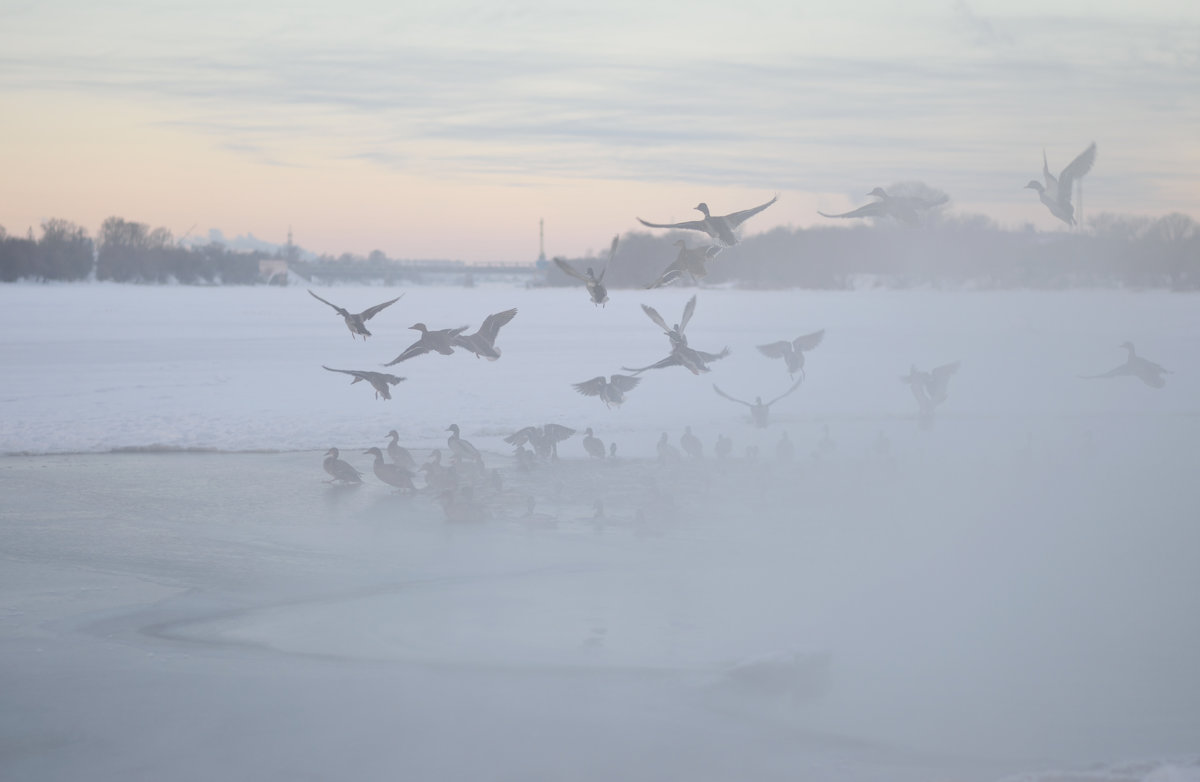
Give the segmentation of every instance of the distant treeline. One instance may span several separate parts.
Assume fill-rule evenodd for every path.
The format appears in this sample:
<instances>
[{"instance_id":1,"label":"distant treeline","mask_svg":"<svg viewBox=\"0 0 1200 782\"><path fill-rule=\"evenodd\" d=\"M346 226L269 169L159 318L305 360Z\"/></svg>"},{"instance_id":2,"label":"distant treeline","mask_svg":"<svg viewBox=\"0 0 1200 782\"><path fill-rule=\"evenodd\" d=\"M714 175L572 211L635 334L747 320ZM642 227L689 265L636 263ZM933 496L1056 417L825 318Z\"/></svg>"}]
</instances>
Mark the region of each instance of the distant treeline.
<instances>
[{"instance_id":1,"label":"distant treeline","mask_svg":"<svg viewBox=\"0 0 1200 782\"><path fill-rule=\"evenodd\" d=\"M1200 290L1200 224L1182 213L1153 218L1101 214L1088 219L1086 231L1036 232L1031 226L1020 230L1003 229L983 216L933 214L916 229L883 221L849 226L774 230L748 238L709 261L707 283L756 288L848 289L866 284L889 287L1063 288L1089 286ZM140 283L251 284L264 282L259 262L268 259L287 260L292 272L329 281L401 283L416 281L408 266L375 251L365 258L348 254L303 263L291 244L274 254L234 252L217 243L195 248L179 246L168 230L113 217L105 220L95 241L78 225L59 219L43 222L41 238L8 236L0 227L0 280L105 280ZM676 258L678 238L695 247L708 238L696 232L635 232L623 236L611 264L603 257L568 259L578 267L608 268L603 281L612 288L641 287L652 281ZM551 263L541 279L548 285L577 284ZM470 272L470 265L446 264Z\"/></svg>"}]
</instances>

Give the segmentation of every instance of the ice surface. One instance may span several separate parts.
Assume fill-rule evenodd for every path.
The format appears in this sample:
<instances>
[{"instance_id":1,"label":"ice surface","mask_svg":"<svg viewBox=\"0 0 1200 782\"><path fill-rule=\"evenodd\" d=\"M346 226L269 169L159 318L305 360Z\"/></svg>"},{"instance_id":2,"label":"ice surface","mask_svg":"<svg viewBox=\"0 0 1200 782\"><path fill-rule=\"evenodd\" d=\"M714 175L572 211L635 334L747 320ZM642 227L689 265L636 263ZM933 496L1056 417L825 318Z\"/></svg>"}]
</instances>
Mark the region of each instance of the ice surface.
<instances>
[{"instance_id":1,"label":"ice surface","mask_svg":"<svg viewBox=\"0 0 1200 782\"><path fill-rule=\"evenodd\" d=\"M678 367L649 373L619 410L575 393L569 384L666 356L668 341L636 305L646 301L673 320L692 290L615 291L607 309L594 309L581 290L416 288L371 322L372 339L353 342L340 319L299 289L0 285L0 451L0 489L0 777L16 779L1002 779L1195 779L1200 718L1200 526L1197 522L1200 415L1192 372L1200 320L1194 297L1151 293L750 292L703 289L687 337L694 348L734 352L700 377ZM395 427L421 462L457 422L504 478L503 491L479 490L493 518L482 526L448 526L432 496L396 494L373 478L365 450ZM514 306L521 311L499 334L500 361L428 355L401 364L392 402L319 367L378 368L417 336L407 325L477 325L486 314ZM559 446L563 459L520 472L501 437L525 425L558 422L619 443L619 462L588 462L578 435ZM743 398L778 396L791 382L782 363L762 357L753 346L821 329L827 338L808 358L806 383L772 410L772 426L760 431L710 384ZM957 359L964 363L933 426L922 428L902 374ZM1125 339L1174 372L1160 391L1128 378L1088 382L1074 377L1119 365ZM703 439L707 457L664 466L653 458L661 431L675 443L687 424ZM320 454L332 445L367 475L360 488L327 485ZM337 288L335 299L354 310L395 294L379 288ZM719 432L733 437L736 457L719 463L711 454ZM797 446L794 462L776 462L773 448L785 430ZM529 495L542 519L523 517ZM833 447L817 448L826 424Z\"/></svg>"}]
</instances>

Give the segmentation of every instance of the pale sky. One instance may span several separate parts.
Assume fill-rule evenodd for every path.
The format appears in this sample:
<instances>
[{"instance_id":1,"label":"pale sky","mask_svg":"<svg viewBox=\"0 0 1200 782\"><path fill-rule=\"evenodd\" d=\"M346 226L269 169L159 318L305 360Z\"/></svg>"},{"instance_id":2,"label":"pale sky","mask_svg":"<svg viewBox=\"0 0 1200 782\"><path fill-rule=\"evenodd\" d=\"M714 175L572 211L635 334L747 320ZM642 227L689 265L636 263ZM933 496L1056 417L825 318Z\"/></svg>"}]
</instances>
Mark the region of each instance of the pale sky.
<instances>
[{"instance_id":1,"label":"pale sky","mask_svg":"<svg viewBox=\"0 0 1200 782\"><path fill-rule=\"evenodd\" d=\"M574 256L606 247L613 235L642 227L635 220L694 220L699 200L720 214L756 205L779 193L780 201L747 224L747 232L826 223L815 213L859 206L873 187L917 179L951 194L953 211L986 214L1006 226L1061 227L1024 185L1040 175L1043 148L1055 173L1094 140L1099 145L1096 166L1084 181L1084 216L1102 211L1152 215L1181 211L1200 219L1200 4L1181 0L1148 3L1005 0L888 3L863 0L820 9L758 0L737 2L391 2L290 3L217 0L200 4L149 0L4 2L0 35L0 225L16 235L52 216L73 220L94 233L112 215L199 236L213 228L282 243L290 224L298 244L319 253L384 251L391 257L521 261L537 257L539 218L545 218L547 254Z\"/></svg>"}]
</instances>

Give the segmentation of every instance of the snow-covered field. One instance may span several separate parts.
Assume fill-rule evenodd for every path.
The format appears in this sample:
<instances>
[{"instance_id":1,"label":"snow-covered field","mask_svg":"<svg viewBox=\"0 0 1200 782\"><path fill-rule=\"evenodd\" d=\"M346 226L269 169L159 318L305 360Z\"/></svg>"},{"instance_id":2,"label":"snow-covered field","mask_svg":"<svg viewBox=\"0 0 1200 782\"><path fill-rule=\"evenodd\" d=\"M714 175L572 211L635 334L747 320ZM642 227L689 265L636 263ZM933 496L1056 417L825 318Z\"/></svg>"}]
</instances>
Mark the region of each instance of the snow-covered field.
<instances>
[{"instance_id":1,"label":"snow-covered field","mask_svg":"<svg viewBox=\"0 0 1200 782\"><path fill-rule=\"evenodd\" d=\"M0 580L0 777L6 779L597 779L969 779L1194 780L1200 777L1200 401L1200 308L1195 297L1159 293L773 292L702 290L687 336L695 349L733 352L700 377L677 367L647 373L619 410L575 393L570 384L662 359L669 344L637 305L648 302L673 324L693 290L614 291L607 308L593 308L582 289L416 288L368 323L375 337L355 342L337 315L300 289L0 285ZM373 478L364 448L385 445L390 428L423 461L454 422L501 474L504 488L477 487L493 518L482 525L448 525L431 495L398 495ZM408 325L471 326L509 306L520 312L499 334L500 361L428 354L383 370L418 335ZM561 460L518 471L503 435L553 421L619 444L617 463L586 461L579 434L560 445ZM781 395L792 383L781 361L764 358L753 346L826 328L825 341L808 355L806 382L774 406L766 430L711 386L743 399ZM962 360L934 426L921 428L903 373ZM1122 363L1125 339L1173 372L1160 390L1130 378L1079 380ZM686 425L702 438L706 457L663 466L653 456L662 431L677 445ZM320 365L405 375L388 402ZM360 488L324 484L322 453L332 445L367 475ZM339 287L316 291L355 312L396 295L395 289ZM774 449L785 431L798 449L794 462L777 462ZM711 457L718 433L734 439L734 459ZM545 519L522 518L528 496Z\"/></svg>"}]
</instances>

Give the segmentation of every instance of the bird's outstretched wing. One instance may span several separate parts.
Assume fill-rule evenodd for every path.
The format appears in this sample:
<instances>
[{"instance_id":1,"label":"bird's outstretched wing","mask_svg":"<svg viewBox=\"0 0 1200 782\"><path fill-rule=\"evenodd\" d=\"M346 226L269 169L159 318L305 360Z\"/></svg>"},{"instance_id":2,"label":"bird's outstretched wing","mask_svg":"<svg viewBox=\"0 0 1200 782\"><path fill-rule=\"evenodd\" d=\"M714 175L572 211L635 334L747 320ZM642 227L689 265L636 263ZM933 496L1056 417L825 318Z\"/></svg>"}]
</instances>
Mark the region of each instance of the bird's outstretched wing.
<instances>
[{"instance_id":1,"label":"bird's outstretched wing","mask_svg":"<svg viewBox=\"0 0 1200 782\"><path fill-rule=\"evenodd\" d=\"M664 286L674 281L682 276L682 271L673 263L654 281L644 286L647 289L652 289Z\"/></svg>"},{"instance_id":2,"label":"bird's outstretched wing","mask_svg":"<svg viewBox=\"0 0 1200 782\"><path fill-rule=\"evenodd\" d=\"M726 215L724 219L729 223L730 227L735 228L747 219L764 210L777 201L777 195L767 202L758 206Z\"/></svg>"},{"instance_id":3,"label":"bird's outstretched wing","mask_svg":"<svg viewBox=\"0 0 1200 782\"><path fill-rule=\"evenodd\" d=\"M309 288L308 290L311 296L331 307L340 314L347 315L347 311L335 304L326 300L314 293Z\"/></svg>"},{"instance_id":4,"label":"bird's outstretched wing","mask_svg":"<svg viewBox=\"0 0 1200 782\"><path fill-rule=\"evenodd\" d=\"M730 353L729 347L725 347L721 352L715 354L696 350L692 351L701 358L705 362L713 362L727 357Z\"/></svg>"},{"instance_id":5,"label":"bird's outstretched wing","mask_svg":"<svg viewBox=\"0 0 1200 782\"><path fill-rule=\"evenodd\" d=\"M621 367L624 371L631 372L635 374L639 374L647 370L656 369L679 365L683 363L681 358L678 352L673 351L669 356L653 364L639 368Z\"/></svg>"},{"instance_id":6,"label":"bird's outstretched wing","mask_svg":"<svg viewBox=\"0 0 1200 782\"><path fill-rule=\"evenodd\" d=\"M672 330L658 312L652 307L648 305L642 304L641 307L646 314L652 321L666 332L671 332Z\"/></svg>"},{"instance_id":7,"label":"bird's outstretched wing","mask_svg":"<svg viewBox=\"0 0 1200 782\"><path fill-rule=\"evenodd\" d=\"M1092 375L1079 375L1078 377L1082 379L1097 379L1114 377L1129 374L1129 371L1126 365L1123 364L1105 373Z\"/></svg>"},{"instance_id":8,"label":"bird's outstretched wing","mask_svg":"<svg viewBox=\"0 0 1200 782\"><path fill-rule=\"evenodd\" d=\"M679 332L681 333L686 329L687 325L694 313L696 305L696 297L694 294L689 300L685 306L679 327Z\"/></svg>"},{"instance_id":9,"label":"bird's outstretched wing","mask_svg":"<svg viewBox=\"0 0 1200 782\"><path fill-rule=\"evenodd\" d=\"M389 301L375 305L365 310L361 314L362 320L368 320L379 312L402 298L404 294L402 293L401 295Z\"/></svg>"},{"instance_id":10,"label":"bird's outstretched wing","mask_svg":"<svg viewBox=\"0 0 1200 782\"><path fill-rule=\"evenodd\" d=\"M706 231L706 226L704 222L698 220L681 222L672 224L659 224L649 222L639 217L638 219L644 226L658 228L675 228Z\"/></svg>"},{"instance_id":11,"label":"bird's outstretched wing","mask_svg":"<svg viewBox=\"0 0 1200 782\"><path fill-rule=\"evenodd\" d=\"M1074 181L1087 174L1094 164L1096 153L1096 145L1095 141L1064 168L1059 177L1059 199L1069 201L1072 192Z\"/></svg>"},{"instance_id":12,"label":"bird's outstretched wing","mask_svg":"<svg viewBox=\"0 0 1200 782\"><path fill-rule=\"evenodd\" d=\"M820 344L824 335L824 329L798 337L792 341L792 346L794 350L803 352L804 351L812 350Z\"/></svg>"},{"instance_id":13,"label":"bird's outstretched wing","mask_svg":"<svg viewBox=\"0 0 1200 782\"><path fill-rule=\"evenodd\" d=\"M553 260L556 265L564 272L570 276L585 282L589 282L586 276L575 269L565 260L561 258L555 257Z\"/></svg>"},{"instance_id":14,"label":"bird's outstretched wing","mask_svg":"<svg viewBox=\"0 0 1200 782\"><path fill-rule=\"evenodd\" d=\"M628 392L637 386L641 382L641 378L615 374L610 376L610 384L623 393Z\"/></svg>"},{"instance_id":15,"label":"bird's outstretched wing","mask_svg":"<svg viewBox=\"0 0 1200 782\"><path fill-rule=\"evenodd\" d=\"M714 382L713 387L715 392L726 399L745 405L749 407L753 407L752 404L733 397L723 392Z\"/></svg>"},{"instance_id":16,"label":"bird's outstretched wing","mask_svg":"<svg viewBox=\"0 0 1200 782\"><path fill-rule=\"evenodd\" d=\"M883 200L870 203L846 213L838 214L829 214L818 211L821 216L828 218L846 218L869 217L881 217L887 214L886 204Z\"/></svg>"},{"instance_id":17,"label":"bird's outstretched wing","mask_svg":"<svg viewBox=\"0 0 1200 782\"><path fill-rule=\"evenodd\" d=\"M391 361L386 363L384 366L390 366L423 354L430 352L431 348L424 344L424 339L420 339L408 347L399 355Z\"/></svg>"},{"instance_id":18,"label":"bird's outstretched wing","mask_svg":"<svg viewBox=\"0 0 1200 782\"><path fill-rule=\"evenodd\" d=\"M500 329L514 318L517 313L517 309L514 308L500 312L492 314L487 317L477 332L478 335L485 338L489 344L494 343Z\"/></svg>"},{"instance_id":19,"label":"bird's outstretched wing","mask_svg":"<svg viewBox=\"0 0 1200 782\"><path fill-rule=\"evenodd\" d=\"M543 428L546 437L553 442L560 442L570 437L576 433L576 430L559 424L546 424Z\"/></svg>"},{"instance_id":20,"label":"bird's outstretched wing","mask_svg":"<svg viewBox=\"0 0 1200 782\"><path fill-rule=\"evenodd\" d=\"M363 373L358 371L331 368L327 366L323 365L321 366L328 371L346 374L353 376L358 380L364 380Z\"/></svg>"},{"instance_id":21,"label":"bird's outstretched wing","mask_svg":"<svg viewBox=\"0 0 1200 782\"><path fill-rule=\"evenodd\" d=\"M583 382L572 384L575 389L581 394L591 396L599 396L604 392L607 382L604 376L599 376Z\"/></svg>"},{"instance_id":22,"label":"bird's outstretched wing","mask_svg":"<svg viewBox=\"0 0 1200 782\"><path fill-rule=\"evenodd\" d=\"M759 351L764 355L771 358L783 358L793 343L786 340L776 342L756 346Z\"/></svg>"},{"instance_id":23,"label":"bird's outstretched wing","mask_svg":"<svg viewBox=\"0 0 1200 782\"><path fill-rule=\"evenodd\" d=\"M803 382L803 378L799 379L789 389L779 396L767 403L768 407L784 398L796 390Z\"/></svg>"},{"instance_id":24,"label":"bird's outstretched wing","mask_svg":"<svg viewBox=\"0 0 1200 782\"><path fill-rule=\"evenodd\" d=\"M538 433L537 427L527 426L510 435L503 438L504 442L514 446L523 445L529 442L537 437Z\"/></svg>"}]
</instances>

